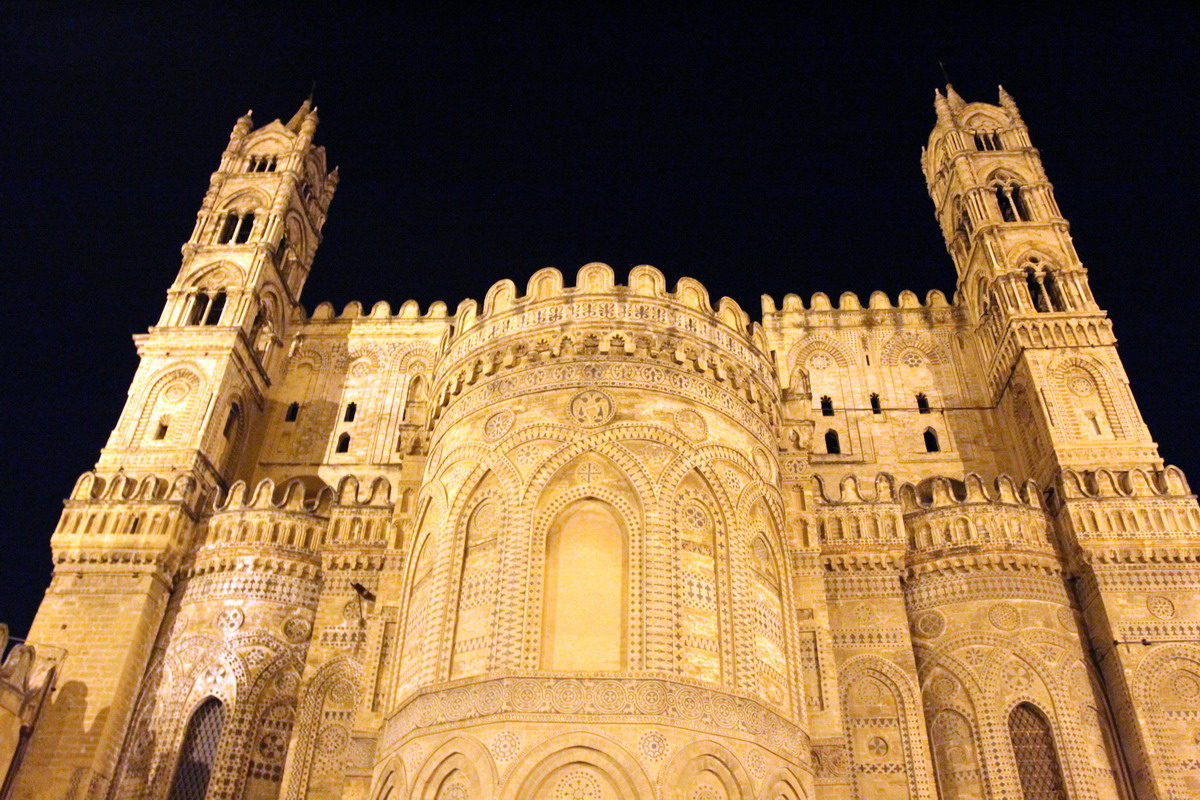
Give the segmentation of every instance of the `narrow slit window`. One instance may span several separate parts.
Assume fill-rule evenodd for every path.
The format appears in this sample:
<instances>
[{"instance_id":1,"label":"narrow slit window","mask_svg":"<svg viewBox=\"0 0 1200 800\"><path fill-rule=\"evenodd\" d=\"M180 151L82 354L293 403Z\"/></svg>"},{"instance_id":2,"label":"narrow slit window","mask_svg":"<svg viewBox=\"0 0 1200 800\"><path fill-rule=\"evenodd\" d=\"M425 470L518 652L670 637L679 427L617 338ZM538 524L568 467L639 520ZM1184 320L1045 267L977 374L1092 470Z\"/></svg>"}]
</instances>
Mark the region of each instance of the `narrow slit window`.
<instances>
[{"instance_id":1,"label":"narrow slit window","mask_svg":"<svg viewBox=\"0 0 1200 800\"><path fill-rule=\"evenodd\" d=\"M237 403L233 403L230 408L223 430L223 435L226 439L230 439L234 433L240 416L240 408Z\"/></svg>"},{"instance_id":2,"label":"narrow slit window","mask_svg":"<svg viewBox=\"0 0 1200 800\"><path fill-rule=\"evenodd\" d=\"M930 406L927 398L924 393L918 393L916 396L916 401L919 413L924 414L930 413Z\"/></svg>"},{"instance_id":3,"label":"narrow slit window","mask_svg":"<svg viewBox=\"0 0 1200 800\"><path fill-rule=\"evenodd\" d=\"M356 403L352 402L346 405L344 416L344 422L352 422L355 420L357 408Z\"/></svg>"},{"instance_id":4,"label":"narrow slit window","mask_svg":"<svg viewBox=\"0 0 1200 800\"><path fill-rule=\"evenodd\" d=\"M337 442L335 452L340 453L347 453L350 445L350 437L348 433L344 433L339 436Z\"/></svg>"},{"instance_id":5,"label":"narrow slit window","mask_svg":"<svg viewBox=\"0 0 1200 800\"><path fill-rule=\"evenodd\" d=\"M1066 308L1061 290L1053 274L1047 270L1043 281L1050 305L1054 311L1064 311Z\"/></svg>"},{"instance_id":6,"label":"narrow slit window","mask_svg":"<svg viewBox=\"0 0 1200 800\"><path fill-rule=\"evenodd\" d=\"M872 413L877 415L882 413L881 402L878 393L872 393L870 396L870 405Z\"/></svg>"},{"instance_id":7,"label":"narrow slit window","mask_svg":"<svg viewBox=\"0 0 1200 800\"><path fill-rule=\"evenodd\" d=\"M836 455L841 453L839 436L837 431L831 429L826 432L824 436L826 452L827 454Z\"/></svg>"},{"instance_id":8,"label":"narrow slit window","mask_svg":"<svg viewBox=\"0 0 1200 800\"><path fill-rule=\"evenodd\" d=\"M226 292L220 291L213 296L211 304L205 317L204 325L216 325L220 324L221 318L226 301Z\"/></svg>"},{"instance_id":9,"label":"narrow slit window","mask_svg":"<svg viewBox=\"0 0 1200 800\"><path fill-rule=\"evenodd\" d=\"M821 412L823 416L834 416L834 408L832 399L828 396L822 396L820 402Z\"/></svg>"},{"instance_id":10,"label":"narrow slit window","mask_svg":"<svg viewBox=\"0 0 1200 800\"><path fill-rule=\"evenodd\" d=\"M253 212L248 212L242 219L237 232L235 243L240 244L244 243L248 241L253 230L255 219Z\"/></svg>"},{"instance_id":11,"label":"narrow slit window","mask_svg":"<svg viewBox=\"0 0 1200 800\"><path fill-rule=\"evenodd\" d=\"M926 452L932 453L940 451L940 445L936 431L932 428L927 428L923 435L925 448Z\"/></svg>"},{"instance_id":12,"label":"narrow slit window","mask_svg":"<svg viewBox=\"0 0 1200 800\"><path fill-rule=\"evenodd\" d=\"M169 428L169 418L163 417L165 418L160 419L156 427L154 435L154 439L160 441L166 438Z\"/></svg>"},{"instance_id":13,"label":"narrow slit window","mask_svg":"<svg viewBox=\"0 0 1200 800\"><path fill-rule=\"evenodd\" d=\"M130 521L128 533L132 534L136 534L139 528L140 518L136 517L132 517Z\"/></svg>"},{"instance_id":14,"label":"narrow slit window","mask_svg":"<svg viewBox=\"0 0 1200 800\"><path fill-rule=\"evenodd\" d=\"M296 422L300 408L299 402L293 402L288 407L285 414L285 422Z\"/></svg>"}]
</instances>

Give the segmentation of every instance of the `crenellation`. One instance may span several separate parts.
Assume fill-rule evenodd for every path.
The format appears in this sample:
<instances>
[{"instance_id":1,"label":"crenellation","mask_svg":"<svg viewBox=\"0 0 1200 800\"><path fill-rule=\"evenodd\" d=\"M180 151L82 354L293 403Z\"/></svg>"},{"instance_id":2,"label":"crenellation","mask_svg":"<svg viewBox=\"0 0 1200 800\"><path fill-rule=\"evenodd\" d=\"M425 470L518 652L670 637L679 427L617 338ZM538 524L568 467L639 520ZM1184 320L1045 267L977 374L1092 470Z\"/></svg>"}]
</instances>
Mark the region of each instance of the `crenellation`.
<instances>
[{"instance_id":1,"label":"crenellation","mask_svg":"<svg viewBox=\"0 0 1200 800\"><path fill-rule=\"evenodd\" d=\"M738 798L1188 798L1200 784L1193 743L1200 721L1200 509L1181 471L1163 464L1129 387L1110 321L1096 302L1040 159L1012 97L970 104L949 87L935 94L936 123L920 161L957 279L952 302L942 292L762 297L760 321L695 280L636 265L621 284L608 264L585 263L569 283L555 267L493 284L479 301L302 307L300 298L339 177L314 139L318 118L310 100L286 123L239 118L211 181L158 324L135 339L141 363L98 466L78 479L50 541L56 569L30 636L38 654L57 653L12 797L209 798L260 800L539 798L734 800ZM9 664L0 668L0 764L11 749L10 722ZM179 775L194 761L203 786L185 794Z\"/></svg>"}]
</instances>

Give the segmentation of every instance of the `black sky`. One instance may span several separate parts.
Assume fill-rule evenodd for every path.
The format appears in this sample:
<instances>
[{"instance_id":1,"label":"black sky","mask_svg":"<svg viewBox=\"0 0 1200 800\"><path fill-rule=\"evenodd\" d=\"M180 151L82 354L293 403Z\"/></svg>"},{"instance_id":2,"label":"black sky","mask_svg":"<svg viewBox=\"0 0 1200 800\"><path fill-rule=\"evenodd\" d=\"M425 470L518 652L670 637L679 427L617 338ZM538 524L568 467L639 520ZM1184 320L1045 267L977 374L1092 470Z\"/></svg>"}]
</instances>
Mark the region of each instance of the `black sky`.
<instances>
[{"instance_id":1,"label":"black sky","mask_svg":"<svg viewBox=\"0 0 1200 800\"><path fill-rule=\"evenodd\" d=\"M0 618L22 635L49 579L49 536L75 478L93 464L122 406L137 360L129 337L155 323L203 193L237 116L253 106L257 125L292 114L315 79L322 122L317 136L343 174L304 302L443 301L482 297L492 282L556 265L570 276L585 262L606 261L622 275L641 262L704 281L714 298L730 294L757 318L760 294L855 292L954 289L954 272L935 225L918 162L931 125L940 59L963 97L994 102L998 82L1015 96L1046 166L1101 305L1110 311L1136 396L1166 459L1200 480L1200 458L1193 449L1199 403L1194 364L1197 339L1198 183L1197 14L1181 5L1014 16L1000 3L979 16L952 9L877 14L845 6L823 13L748 4L729 9L516 12L476 6L436 11L408 8L353 17L351 3L312 9L227 4L221 9L105 11L11 3L0 8L0 221L4 298L0 406L4 480L0 482Z\"/></svg>"}]
</instances>

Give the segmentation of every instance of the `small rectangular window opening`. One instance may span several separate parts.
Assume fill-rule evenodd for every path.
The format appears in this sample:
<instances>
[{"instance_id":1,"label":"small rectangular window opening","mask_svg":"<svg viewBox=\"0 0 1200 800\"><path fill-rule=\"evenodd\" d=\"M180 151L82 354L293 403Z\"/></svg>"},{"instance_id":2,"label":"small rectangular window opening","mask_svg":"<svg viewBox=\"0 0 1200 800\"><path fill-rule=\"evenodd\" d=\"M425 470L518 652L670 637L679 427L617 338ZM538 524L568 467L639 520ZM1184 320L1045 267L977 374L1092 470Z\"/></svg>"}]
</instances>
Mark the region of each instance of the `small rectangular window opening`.
<instances>
[{"instance_id":1,"label":"small rectangular window opening","mask_svg":"<svg viewBox=\"0 0 1200 800\"><path fill-rule=\"evenodd\" d=\"M157 426L154 435L154 440L165 440L169 427L169 422L166 420L160 420Z\"/></svg>"},{"instance_id":2,"label":"small rectangular window opening","mask_svg":"<svg viewBox=\"0 0 1200 800\"><path fill-rule=\"evenodd\" d=\"M298 402L293 402L288 407L285 414L285 422L294 422L297 420L300 407Z\"/></svg>"}]
</instances>

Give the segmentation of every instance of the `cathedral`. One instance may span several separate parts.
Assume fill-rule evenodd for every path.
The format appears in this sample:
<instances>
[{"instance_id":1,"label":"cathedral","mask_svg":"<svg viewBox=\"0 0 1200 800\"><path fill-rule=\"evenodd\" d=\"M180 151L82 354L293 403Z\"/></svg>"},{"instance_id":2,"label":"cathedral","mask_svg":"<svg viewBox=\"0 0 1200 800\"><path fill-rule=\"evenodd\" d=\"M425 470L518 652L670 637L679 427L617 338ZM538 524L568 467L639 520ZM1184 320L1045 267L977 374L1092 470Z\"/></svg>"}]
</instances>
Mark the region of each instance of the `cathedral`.
<instances>
[{"instance_id":1,"label":"cathedral","mask_svg":"<svg viewBox=\"0 0 1200 800\"><path fill-rule=\"evenodd\" d=\"M996 103L967 102L950 87L935 93L935 120L920 163L957 278L955 293L763 297L760 319L686 276L671 284L657 268L584 264L573 277L543 268L522 287L501 279L479 301L305 309L300 300L339 179L316 142L318 111L307 101L288 122L238 119L203 200L157 324L135 338L140 361L124 409L94 467L73 486L49 543L55 570L28 639L0 669L0 798L24 800L1176 800L1200 797L1200 509L1180 469L1163 464L1127 383L1110 320L1098 304L1023 118L1003 88Z\"/></svg>"}]
</instances>

